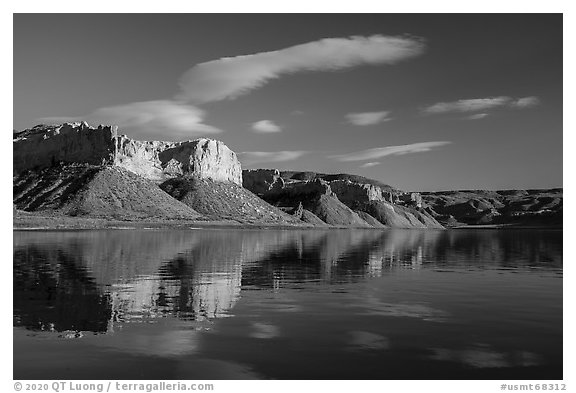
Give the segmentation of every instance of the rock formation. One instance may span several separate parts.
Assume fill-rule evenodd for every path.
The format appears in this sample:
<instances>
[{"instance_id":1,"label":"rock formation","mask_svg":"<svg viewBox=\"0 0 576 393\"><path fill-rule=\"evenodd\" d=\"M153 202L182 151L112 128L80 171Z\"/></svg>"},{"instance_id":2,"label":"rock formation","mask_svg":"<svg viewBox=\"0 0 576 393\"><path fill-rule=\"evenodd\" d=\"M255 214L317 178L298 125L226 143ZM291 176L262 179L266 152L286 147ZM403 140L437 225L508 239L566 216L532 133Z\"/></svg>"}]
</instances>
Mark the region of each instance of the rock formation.
<instances>
[{"instance_id":1,"label":"rock formation","mask_svg":"<svg viewBox=\"0 0 576 393\"><path fill-rule=\"evenodd\" d=\"M548 190L507 190L497 191L475 190L430 192L422 193L422 199L427 208L434 217L448 226L498 224L562 226L563 200L563 189L550 189Z\"/></svg>"},{"instance_id":2,"label":"rock formation","mask_svg":"<svg viewBox=\"0 0 576 393\"><path fill-rule=\"evenodd\" d=\"M267 193L284 188L285 181L281 178L280 173L277 169L252 169L242 171L243 186L257 195Z\"/></svg>"},{"instance_id":3,"label":"rock formation","mask_svg":"<svg viewBox=\"0 0 576 393\"><path fill-rule=\"evenodd\" d=\"M122 167L145 178L158 182L184 175L193 175L197 177L242 184L242 174L241 165L235 153L220 141L202 138L193 141L175 142L149 141L136 141L124 135L118 135L116 127L106 126L91 127L85 122L79 123L68 123L56 126L46 126L42 125L14 134L13 150L14 154L14 172L19 173L24 170L46 168L61 163L100 165L104 164Z\"/></svg>"},{"instance_id":4,"label":"rock formation","mask_svg":"<svg viewBox=\"0 0 576 393\"><path fill-rule=\"evenodd\" d=\"M176 199L209 218L232 220L244 223L277 223L296 224L301 223L300 219L293 217L270 205L263 200L241 186L227 182L218 182L208 179L201 179L193 177L182 177L168 180L161 184L160 188Z\"/></svg>"},{"instance_id":5,"label":"rock formation","mask_svg":"<svg viewBox=\"0 0 576 393\"><path fill-rule=\"evenodd\" d=\"M220 141L202 138L184 142L138 141L119 134L116 127L108 126L91 127L84 122L49 126L42 125L14 134L13 201L15 217L22 217L33 212L45 212L66 215L126 220L156 219L236 221L245 224L266 224L298 226L325 226L367 228L442 228L448 226L487 224L562 225L562 190L457 191L428 193L404 192L381 182L355 175L281 171L274 169L242 170L236 154Z\"/></svg>"},{"instance_id":6,"label":"rock formation","mask_svg":"<svg viewBox=\"0 0 576 393\"><path fill-rule=\"evenodd\" d=\"M436 221L433 216L424 210L420 193L402 192L382 183L358 176L342 174L335 175L319 174L312 172L284 172L269 170L259 170L243 171L244 186L252 191L273 205L286 209L296 209L301 206L331 226L363 227L434 228L442 228L441 224Z\"/></svg>"},{"instance_id":7,"label":"rock formation","mask_svg":"<svg viewBox=\"0 0 576 393\"><path fill-rule=\"evenodd\" d=\"M154 183L122 168L111 166L106 167L77 164L51 167L38 171L24 171L14 178L14 204L21 210L64 214L72 216L82 216L123 220L148 219L196 219L201 216L190 207L174 199L163 191Z\"/></svg>"}]
</instances>

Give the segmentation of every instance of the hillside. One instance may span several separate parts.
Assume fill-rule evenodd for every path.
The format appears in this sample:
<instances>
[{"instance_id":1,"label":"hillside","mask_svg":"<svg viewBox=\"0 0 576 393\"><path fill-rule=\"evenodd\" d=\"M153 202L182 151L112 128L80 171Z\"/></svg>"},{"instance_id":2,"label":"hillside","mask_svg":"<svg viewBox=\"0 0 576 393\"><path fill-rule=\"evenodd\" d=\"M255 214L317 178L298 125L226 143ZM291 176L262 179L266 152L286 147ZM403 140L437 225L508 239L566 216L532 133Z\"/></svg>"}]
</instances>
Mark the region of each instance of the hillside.
<instances>
[{"instance_id":1,"label":"hillside","mask_svg":"<svg viewBox=\"0 0 576 393\"><path fill-rule=\"evenodd\" d=\"M243 170L243 185L271 204L284 209L295 208L300 205L328 224L335 226L353 227L392 228L444 228L441 224L423 208L420 194L403 192L373 180L365 183L368 179L358 176L341 174L335 175L317 174L313 172L283 172L276 170L262 169L264 170Z\"/></svg>"},{"instance_id":2,"label":"hillside","mask_svg":"<svg viewBox=\"0 0 576 393\"><path fill-rule=\"evenodd\" d=\"M42 212L53 212L73 216L80 216L126 220L134 220L148 218L175 219L196 219L202 216L191 208L171 197L150 181L119 167L82 165L62 165L38 171L25 171L14 178L14 204L18 210Z\"/></svg>"},{"instance_id":3,"label":"hillside","mask_svg":"<svg viewBox=\"0 0 576 393\"><path fill-rule=\"evenodd\" d=\"M475 190L433 192L422 193L422 199L428 207L431 213L440 221L450 226L465 224L470 225L484 225L488 224L501 225L513 225L562 226L563 200L563 190L559 188L546 190L505 190L497 191Z\"/></svg>"},{"instance_id":4,"label":"hillside","mask_svg":"<svg viewBox=\"0 0 576 393\"><path fill-rule=\"evenodd\" d=\"M293 217L270 205L246 189L233 183L216 182L209 179L201 179L193 177L169 179L160 185L161 189L179 201L207 217L213 219L234 220L243 223L269 223L293 224L303 223L298 219Z\"/></svg>"}]
</instances>

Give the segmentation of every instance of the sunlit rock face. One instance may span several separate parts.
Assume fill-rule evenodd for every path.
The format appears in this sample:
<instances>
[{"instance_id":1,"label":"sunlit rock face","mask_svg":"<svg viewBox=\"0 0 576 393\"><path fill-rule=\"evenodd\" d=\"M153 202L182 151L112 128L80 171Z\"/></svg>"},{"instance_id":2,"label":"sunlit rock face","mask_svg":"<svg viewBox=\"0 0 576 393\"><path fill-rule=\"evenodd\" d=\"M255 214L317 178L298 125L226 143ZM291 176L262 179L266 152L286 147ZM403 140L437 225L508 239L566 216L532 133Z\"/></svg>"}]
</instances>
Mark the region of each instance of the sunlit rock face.
<instances>
[{"instance_id":1,"label":"sunlit rock face","mask_svg":"<svg viewBox=\"0 0 576 393\"><path fill-rule=\"evenodd\" d=\"M41 125L15 134L13 142L14 160L14 172L18 173L25 170L46 168L60 163L76 163L98 165L116 165L127 169L150 180L161 181L178 176L191 175L223 182L231 182L242 185L242 171L240 162L235 154L222 142L204 138L184 142L140 141L134 140L124 135L118 135L117 127L99 125L96 129L83 122L58 125Z\"/></svg>"},{"instance_id":2,"label":"sunlit rock face","mask_svg":"<svg viewBox=\"0 0 576 393\"><path fill-rule=\"evenodd\" d=\"M242 185L242 172L241 165L235 153L223 143L219 141L203 138L191 141L177 142L145 141L136 141L124 136L117 137L118 144L114 163L151 180L161 181L171 178L186 175L192 175L202 178L208 178L216 181L231 182Z\"/></svg>"},{"instance_id":3,"label":"sunlit rock face","mask_svg":"<svg viewBox=\"0 0 576 393\"><path fill-rule=\"evenodd\" d=\"M80 123L67 123L60 125L40 125L13 135L13 164L14 172L18 173L24 170L45 168L61 162L74 163L83 163L95 165L113 161L114 155L114 130L109 126L100 126L96 128L89 127L86 122Z\"/></svg>"},{"instance_id":4,"label":"sunlit rock face","mask_svg":"<svg viewBox=\"0 0 576 393\"><path fill-rule=\"evenodd\" d=\"M384 190L380 187L374 185L368 184L355 183L347 180L338 180L330 182L330 187L334 193L335 193L339 200L346 204L350 204L356 202L366 202L375 200L380 201L384 201L389 194L389 192Z\"/></svg>"}]
</instances>

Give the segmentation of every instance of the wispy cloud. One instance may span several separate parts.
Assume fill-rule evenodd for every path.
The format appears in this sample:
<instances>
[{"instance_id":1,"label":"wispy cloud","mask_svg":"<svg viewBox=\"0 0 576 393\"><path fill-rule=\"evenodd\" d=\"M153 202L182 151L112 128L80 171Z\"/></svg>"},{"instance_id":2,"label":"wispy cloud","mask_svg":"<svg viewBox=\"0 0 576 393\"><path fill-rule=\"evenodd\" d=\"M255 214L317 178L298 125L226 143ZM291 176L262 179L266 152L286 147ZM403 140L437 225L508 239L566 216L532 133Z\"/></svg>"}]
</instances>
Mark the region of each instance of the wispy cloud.
<instances>
[{"instance_id":1,"label":"wispy cloud","mask_svg":"<svg viewBox=\"0 0 576 393\"><path fill-rule=\"evenodd\" d=\"M396 146L389 146L369 149L357 152L346 154L333 156L331 157L339 161L354 161L371 160L393 155L402 155L415 153L426 152L438 147L444 146L449 144L452 142L444 141L434 141L432 142L425 142Z\"/></svg>"},{"instance_id":2,"label":"wispy cloud","mask_svg":"<svg viewBox=\"0 0 576 393\"><path fill-rule=\"evenodd\" d=\"M252 124L252 127L251 127L254 132L263 133L277 133L282 131L282 128L276 124L272 121L268 120L261 120Z\"/></svg>"},{"instance_id":3,"label":"wispy cloud","mask_svg":"<svg viewBox=\"0 0 576 393\"><path fill-rule=\"evenodd\" d=\"M306 151L280 151L272 152L255 151L251 152L242 152L238 154L242 163L248 165L258 163L262 163L281 162L294 160L302 156L308 152Z\"/></svg>"},{"instance_id":4,"label":"wispy cloud","mask_svg":"<svg viewBox=\"0 0 576 393\"><path fill-rule=\"evenodd\" d=\"M474 114L467 117L465 118L471 120L476 120L484 118L488 116L488 114L486 113L477 113L479 114Z\"/></svg>"},{"instance_id":5,"label":"wispy cloud","mask_svg":"<svg viewBox=\"0 0 576 393\"><path fill-rule=\"evenodd\" d=\"M468 112L485 111L500 107L525 108L538 105L540 101L537 97L525 97L516 99L508 96L501 96L497 97L470 99L466 99L450 102L442 102L426 107L422 111L427 114L438 114L454 112Z\"/></svg>"},{"instance_id":6,"label":"wispy cloud","mask_svg":"<svg viewBox=\"0 0 576 393\"><path fill-rule=\"evenodd\" d=\"M117 125L122 131L126 129L137 131L139 136L159 137L167 133L174 137L185 139L207 134L214 134L222 132L220 129L203 123L205 112L197 107L169 100L158 100L154 101L137 102L124 105L100 108L87 116L77 117L44 118L40 121L55 121L59 122L85 120L91 125L106 124Z\"/></svg>"},{"instance_id":7,"label":"wispy cloud","mask_svg":"<svg viewBox=\"0 0 576 393\"><path fill-rule=\"evenodd\" d=\"M366 168L376 166L380 164L380 162L368 162L363 164L359 167L363 168Z\"/></svg>"},{"instance_id":8,"label":"wispy cloud","mask_svg":"<svg viewBox=\"0 0 576 393\"><path fill-rule=\"evenodd\" d=\"M421 38L374 35L367 37L355 36L347 38L328 38L273 51L240 56L222 58L196 65L185 73L179 81L181 92L177 97L182 100L201 103L235 98L263 86L272 80L284 75L310 71L334 71L347 69L363 65L392 64L422 54L425 48Z\"/></svg>"},{"instance_id":9,"label":"wispy cloud","mask_svg":"<svg viewBox=\"0 0 576 393\"><path fill-rule=\"evenodd\" d=\"M510 97L502 96L500 97L474 99L467 99L450 102L441 102L427 107L423 110L425 113L432 114L455 112L466 112L481 111L503 106L508 105L512 100Z\"/></svg>"},{"instance_id":10,"label":"wispy cloud","mask_svg":"<svg viewBox=\"0 0 576 393\"><path fill-rule=\"evenodd\" d=\"M366 126L373 125L391 120L389 116L390 112L388 111L382 111L378 112L372 112L354 113L350 113L345 115L346 120L351 124L358 126Z\"/></svg>"},{"instance_id":11,"label":"wispy cloud","mask_svg":"<svg viewBox=\"0 0 576 393\"><path fill-rule=\"evenodd\" d=\"M235 98L263 86L272 80L288 74L311 71L338 71L364 65L392 64L422 54L425 46L422 39L413 37L398 37L374 35L367 37L355 36L347 38L327 38L273 51L232 57L227 57L195 65L182 75L179 81L179 90L172 99L167 99L132 103L111 107L101 108L87 116L62 118L65 120L85 120L89 122L113 124L138 131L139 137L147 135L175 138L189 137L194 135L219 133L219 129L203 123L205 112L189 103L198 104Z\"/></svg>"},{"instance_id":12,"label":"wispy cloud","mask_svg":"<svg viewBox=\"0 0 576 393\"><path fill-rule=\"evenodd\" d=\"M526 108L535 106L540 104L540 100L539 98L534 96L529 96L531 97L526 97L518 99L512 103L512 106L519 108Z\"/></svg>"}]
</instances>

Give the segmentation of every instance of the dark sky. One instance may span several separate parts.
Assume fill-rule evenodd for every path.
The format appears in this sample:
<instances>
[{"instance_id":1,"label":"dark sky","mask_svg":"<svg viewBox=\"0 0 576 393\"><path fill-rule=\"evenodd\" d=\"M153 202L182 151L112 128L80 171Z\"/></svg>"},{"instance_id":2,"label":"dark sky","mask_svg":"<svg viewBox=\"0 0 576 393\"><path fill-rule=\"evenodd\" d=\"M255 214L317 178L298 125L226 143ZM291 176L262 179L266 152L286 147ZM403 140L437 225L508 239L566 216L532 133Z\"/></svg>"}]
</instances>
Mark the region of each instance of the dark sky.
<instances>
[{"instance_id":1,"label":"dark sky","mask_svg":"<svg viewBox=\"0 0 576 393\"><path fill-rule=\"evenodd\" d=\"M137 139L183 140L204 136L221 140L239 154L245 168L271 168L352 173L370 177L407 190L541 188L562 187L562 14L334 14L300 14L280 15L258 14L210 15L176 14L107 15L103 14L15 14L14 19L14 129L23 129L40 123L85 119L91 123L118 123L123 133Z\"/></svg>"}]
</instances>

